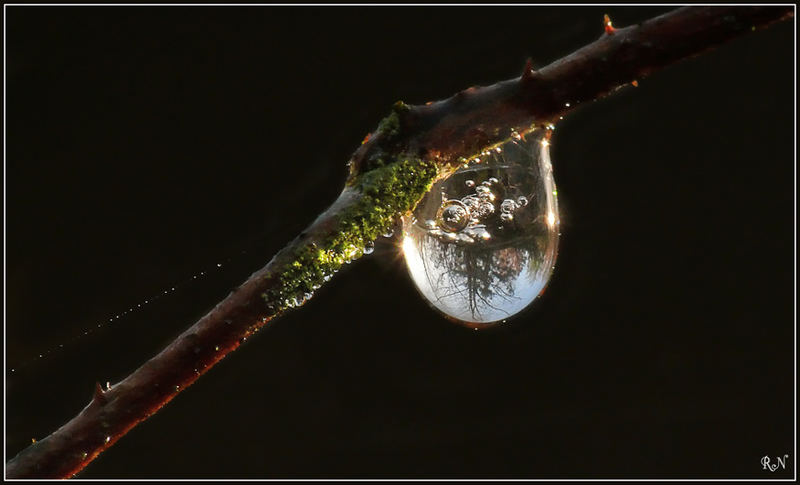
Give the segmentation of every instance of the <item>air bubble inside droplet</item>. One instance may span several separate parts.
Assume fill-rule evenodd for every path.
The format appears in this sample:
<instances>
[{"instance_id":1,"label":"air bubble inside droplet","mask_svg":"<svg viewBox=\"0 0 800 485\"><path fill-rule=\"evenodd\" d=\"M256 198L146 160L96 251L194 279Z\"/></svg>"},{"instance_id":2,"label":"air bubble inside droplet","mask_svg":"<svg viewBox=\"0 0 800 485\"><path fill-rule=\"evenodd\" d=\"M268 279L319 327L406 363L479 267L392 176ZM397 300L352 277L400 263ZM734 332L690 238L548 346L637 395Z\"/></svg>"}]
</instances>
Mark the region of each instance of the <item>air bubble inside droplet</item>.
<instances>
[{"instance_id":1,"label":"air bubble inside droplet","mask_svg":"<svg viewBox=\"0 0 800 485\"><path fill-rule=\"evenodd\" d=\"M487 324L502 321L520 312L540 295L550 277L557 253L558 237L558 210L548 144L541 143L545 138L546 130L536 130L523 136L513 136L498 149L483 153L482 164L460 169L432 188L414 211L414 218L424 224L405 220L403 248L408 269L417 288L432 306L450 317L469 324Z\"/></svg>"},{"instance_id":2,"label":"air bubble inside droplet","mask_svg":"<svg viewBox=\"0 0 800 485\"><path fill-rule=\"evenodd\" d=\"M450 232L457 232L465 228L469 221L469 211L463 202L457 200L449 200L442 205L437 214L437 218L434 223L443 229Z\"/></svg>"}]
</instances>

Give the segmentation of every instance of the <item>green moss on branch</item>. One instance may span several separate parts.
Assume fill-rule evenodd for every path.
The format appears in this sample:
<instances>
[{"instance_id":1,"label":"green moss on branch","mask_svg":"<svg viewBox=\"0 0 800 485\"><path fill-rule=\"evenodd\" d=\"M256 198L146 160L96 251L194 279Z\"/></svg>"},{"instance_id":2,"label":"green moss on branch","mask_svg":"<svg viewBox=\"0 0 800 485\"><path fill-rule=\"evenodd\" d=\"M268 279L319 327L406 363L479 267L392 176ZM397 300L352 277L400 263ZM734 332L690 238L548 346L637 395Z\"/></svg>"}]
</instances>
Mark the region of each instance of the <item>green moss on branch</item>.
<instances>
[{"instance_id":1,"label":"green moss on branch","mask_svg":"<svg viewBox=\"0 0 800 485\"><path fill-rule=\"evenodd\" d=\"M327 236L300 246L294 253L294 258L269 277L278 278L278 283L262 295L273 314L302 304L326 281L345 264L362 256L365 247L392 227L398 216L413 210L418 202L430 189L438 174L438 169L435 163L411 157L400 157L392 163L371 170L352 179L345 190L355 191L352 202L337 215L334 230L327 232Z\"/></svg>"}]
</instances>

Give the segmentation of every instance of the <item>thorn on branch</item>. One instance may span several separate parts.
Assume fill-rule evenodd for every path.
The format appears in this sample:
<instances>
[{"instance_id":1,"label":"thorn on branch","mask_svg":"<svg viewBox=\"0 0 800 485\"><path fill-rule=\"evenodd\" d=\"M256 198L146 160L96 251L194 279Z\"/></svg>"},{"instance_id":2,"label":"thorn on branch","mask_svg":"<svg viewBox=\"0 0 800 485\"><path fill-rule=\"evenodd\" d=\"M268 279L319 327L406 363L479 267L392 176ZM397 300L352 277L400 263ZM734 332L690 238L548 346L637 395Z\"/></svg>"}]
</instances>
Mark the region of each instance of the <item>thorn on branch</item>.
<instances>
[{"instance_id":1,"label":"thorn on branch","mask_svg":"<svg viewBox=\"0 0 800 485\"><path fill-rule=\"evenodd\" d=\"M527 58L521 77L521 82L526 82L532 80L536 76L537 72L534 70L531 58Z\"/></svg>"},{"instance_id":2,"label":"thorn on branch","mask_svg":"<svg viewBox=\"0 0 800 485\"><path fill-rule=\"evenodd\" d=\"M604 28L605 34L610 35L614 34L615 30L616 30L613 26L610 18L608 14L606 14L605 13L603 22L604 24Z\"/></svg>"},{"instance_id":3,"label":"thorn on branch","mask_svg":"<svg viewBox=\"0 0 800 485\"><path fill-rule=\"evenodd\" d=\"M106 403L107 401L104 391L100 383L96 381L93 396L93 401L94 401L102 405Z\"/></svg>"}]
</instances>

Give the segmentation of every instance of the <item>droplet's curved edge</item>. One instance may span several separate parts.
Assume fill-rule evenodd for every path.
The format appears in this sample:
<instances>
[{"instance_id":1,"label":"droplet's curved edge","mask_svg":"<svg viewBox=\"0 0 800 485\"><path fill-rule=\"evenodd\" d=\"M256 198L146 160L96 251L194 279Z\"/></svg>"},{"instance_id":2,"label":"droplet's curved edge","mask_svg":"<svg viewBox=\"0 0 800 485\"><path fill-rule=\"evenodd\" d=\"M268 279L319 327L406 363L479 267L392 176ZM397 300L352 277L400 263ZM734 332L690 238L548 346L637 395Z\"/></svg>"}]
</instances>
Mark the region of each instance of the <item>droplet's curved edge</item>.
<instances>
[{"instance_id":1,"label":"droplet's curved edge","mask_svg":"<svg viewBox=\"0 0 800 485\"><path fill-rule=\"evenodd\" d=\"M547 281L534 300L518 313L495 320L489 321L475 321L463 320L448 314L440 310L429 301L425 299L428 306L433 312L439 315L452 324L458 327L470 330L481 331L489 331L501 328L508 328L523 321L526 313L532 313L538 307L537 303L546 291L555 273L555 269L553 268Z\"/></svg>"}]
</instances>

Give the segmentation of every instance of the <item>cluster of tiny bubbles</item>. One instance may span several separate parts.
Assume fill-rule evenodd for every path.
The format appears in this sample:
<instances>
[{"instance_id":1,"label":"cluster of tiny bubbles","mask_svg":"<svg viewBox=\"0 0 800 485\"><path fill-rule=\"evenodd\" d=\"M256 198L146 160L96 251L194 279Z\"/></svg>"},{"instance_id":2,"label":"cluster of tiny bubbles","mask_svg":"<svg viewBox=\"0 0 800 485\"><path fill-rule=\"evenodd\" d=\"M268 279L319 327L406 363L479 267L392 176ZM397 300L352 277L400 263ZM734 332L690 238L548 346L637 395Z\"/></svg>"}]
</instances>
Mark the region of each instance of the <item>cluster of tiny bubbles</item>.
<instances>
[{"instance_id":1,"label":"cluster of tiny bubbles","mask_svg":"<svg viewBox=\"0 0 800 485\"><path fill-rule=\"evenodd\" d=\"M61 351L83 338L104 327L123 320L127 316L143 309L164 297L181 289L188 284L196 280L206 277L214 272L222 269L233 258L228 258L222 259L222 262L215 263L211 268L197 272L190 277L174 285L166 288L139 302L120 312L112 315L102 321L92 325L56 347L40 352L36 356L10 368L10 373L15 373L20 370L25 368L32 363Z\"/></svg>"},{"instance_id":2,"label":"cluster of tiny bubbles","mask_svg":"<svg viewBox=\"0 0 800 485\"><path fill-rule=\"evenodd\" d=\"M478 185L474 180L469 179L464 182L465 187L474 190L460 199L448 199L446 192L442 193L442 203L434 219L425 220L425 227L430 235L443 241L464 244L472 244L490 241L492 237L491 233L487 228L487 224L492 216L496 213L499 206L500 216L500 224L495 227L496 231L502 231L506 225L513 221L515 212L528 204L528 198L522 194L515 199L501 199L501 194L506 191L497 177L490 177Z\"/></svg>"},{"instance_id":3,"label":"cluster of tiny bubbles","mask_svg":"<svg viewBox=\"0 0 800 485\"><path fill-rule=\"evenodd\" d=\"M281 305L286 308L296 308L303 305L313 297L313 292L320 288L320 285L314 284L312 287L312 291L305 292L298 294L293 294L279 301ZM323 281L328 281L337 270L333 269L332 272L323 276Z\"/></svg>"}]
</instances>

